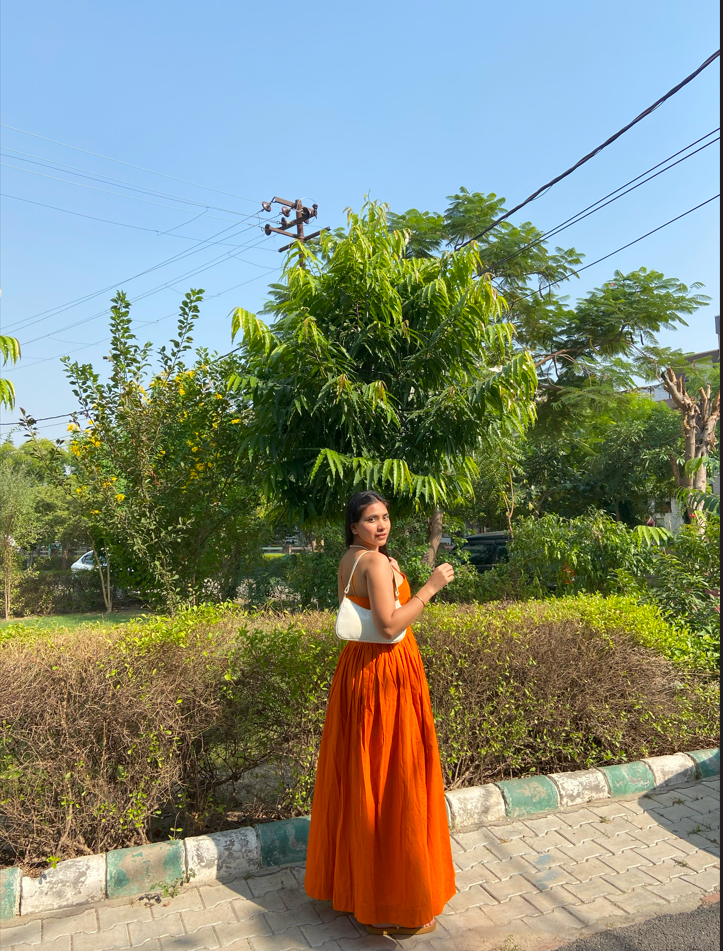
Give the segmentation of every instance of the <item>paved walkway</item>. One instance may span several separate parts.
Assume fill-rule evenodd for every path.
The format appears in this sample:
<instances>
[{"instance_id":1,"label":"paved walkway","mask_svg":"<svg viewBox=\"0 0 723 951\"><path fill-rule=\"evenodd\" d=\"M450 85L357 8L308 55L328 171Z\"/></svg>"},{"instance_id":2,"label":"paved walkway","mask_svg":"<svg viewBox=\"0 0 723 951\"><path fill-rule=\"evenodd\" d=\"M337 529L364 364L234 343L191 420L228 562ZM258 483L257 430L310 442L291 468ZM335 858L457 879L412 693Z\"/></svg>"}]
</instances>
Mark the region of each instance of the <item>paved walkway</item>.
<instances>
[{"instance_id":1,"label":"paved walkway","mask_svg":"<svg viewBox=\"0 0 723 951\"><path fill-rule=\"evenodd\" d=\"M379 951L397 948L428 948L432 951L544 951L607 927L617 927L675 911L691 910L720 887L720 827L719 782L717 778L638 798L572 808L546 817L494 824L469 833L455 835L452 844L457 871L458 893L449 902L434 934L397 941L387 937L371 937L352 917L334 911L329 903L309 900L303 889L304 867L286 868L224 885L185 887L174 897L149 896L141 900L109 902L21 919L0 933L2 951L104 951L136 947L148 951L196 951L221 948L231 951L291 951L314 948L324 951Z\"/></svg>"}]
</instances>

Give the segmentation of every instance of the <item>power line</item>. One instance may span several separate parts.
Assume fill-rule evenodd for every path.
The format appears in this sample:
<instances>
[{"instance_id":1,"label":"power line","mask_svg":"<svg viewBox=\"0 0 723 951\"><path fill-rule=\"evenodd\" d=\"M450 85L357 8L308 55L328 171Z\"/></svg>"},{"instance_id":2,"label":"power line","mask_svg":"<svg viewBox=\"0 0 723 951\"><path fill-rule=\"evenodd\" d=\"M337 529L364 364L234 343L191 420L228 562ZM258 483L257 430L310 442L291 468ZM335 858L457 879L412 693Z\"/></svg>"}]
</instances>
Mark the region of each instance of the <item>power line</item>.
<instances>
[{"instance_id":1,"label":"power line","mask_svg":"<svg viewBox=\"0 0 723 951\"><path fill-rule=\"evenodd\" d=\"M666 101L687 85L720 56L720 50L717 50L702 63L697 69L641 113L634 119L615 133L569 168L539 188L527 198L493 222L477 235L464 242L457 251L474 241L478 240L499 224L537 198L556 184L560 182L597 155L658 108Z\"/></svg>"},{"instance_id":2,"label":"power line","mask_svg":"<svg viewBox=\"0 0 723 951\"><path fill-rule=\"evenodd\" d=\"M669 161L720 130L715 129L642 173L548 231L541 234L539 238L523 246L499 261L495 261L493 267L498 268L533 247L569 228L621 198L692 157L720 140L720 136L708 142L696 150L685 155L676 162L666 165ZM654 174L648 175L656 169L660 169ZM661 165L667 166L661 169Z\"/></svg>"},{"instance_id":3,"label":"power line","mask_svg":"<svg viewBox=\"0 0 723 951\"><path fill-rule=\"evenodd\" d=\"M133 302L137 302L155 294L182 280L207 270L226 260L238 257L238 253L224 252L212 261L177 276L172 280L156 286L138 295ZM85 324L103 316L107 313L107 308L88 317L79 320L71 324L23 342L23 347L41 340ZM247 242L246 246L241 246L242 249L254 246ZM266 237L260 240L265 241Z\"/></svg>"},{"instance_id":4,"label":"power line","mask_svg":"<svg viewBox=\"0 0 723 951\"><path fill-rule=\"evenodd\" d=\"M54 140L37 134L8 125L2 123L2 127L7 128L20 133L47 141L60 146L107 160L122 165L172 180L181 183L204 189L260 205L260 201L249 199L245 197L207 186L198 184L159 172L142 167L120 160Z\"/></svg>"},{"instance_id":5,"label":"power line","mask_svg":"<svg viewBox=\"0 0 723 951\"><path fill-rule=\"evenodd\" d=\"M720 198L720 192L710 198L689 209L683 213L675 217L628 243L576 270L576 275L587 269L596 265L618 253L636 244L655 233L678 221L697 210ZM515 299L513 303L518 303L523 300L528 299L542 293L546 290L560 283L560 281L553 281L543 287Z\"/></svg>"},{"instance_id":6,"label":"power line","mask_svg":"<svg viewBox=\"0 0 723 951\"><path fill-rule=\"evenodd\" d=\"M243 213L220 206L215 206L193 200L162 192L102 174L97 174L81 168L67 165L29 153L22 152L3 145L2 149L24 157L19 160L56 171L68 170L73 175L106 184L114 184L130 190L183 203L236 215L243 215Z\"/></svg>"},{"instance_id":7,"label":"power line","mask_svg":"<svg viewBox=\"0 0 723 951\"><path fill-rule=\"evenodd\" d=\"M152 201L132 195L127 195L79 182L75 182L49 175L29 169L0 162L0 165L37 176L91 190L94 190L102 193L161 207L169 208L175 211L189 214L193 213L173 206ZM231 220L224 216L208 215L219 220ZM187 202L197 206L206 207L196 202ZM251 214L245 217L251 217L255 215Z\"/></svg>"},{"instance_id":8,"label":"power line","mask_svg":"<svg viewBox=\"0 0 723 951\"><path fill-rule=\"evenodd\" d=\"M69 214L86 218L92 220L137 230L142 230L160 236L168 236L189 241L198 241L198 237L173 234L172 229L164 231L98 217L55 206L18 196L0 192L0 197L8 198ZM191 223L192 220L185 222L175 227L180 227ZM175 209L184 214L188 213L180 209ZM213 218L216 216L205 215L204 217ZM226 242L218 242L220 246ZM240 245L231 245L236 248Z\"/></svg>"}]
</instances>

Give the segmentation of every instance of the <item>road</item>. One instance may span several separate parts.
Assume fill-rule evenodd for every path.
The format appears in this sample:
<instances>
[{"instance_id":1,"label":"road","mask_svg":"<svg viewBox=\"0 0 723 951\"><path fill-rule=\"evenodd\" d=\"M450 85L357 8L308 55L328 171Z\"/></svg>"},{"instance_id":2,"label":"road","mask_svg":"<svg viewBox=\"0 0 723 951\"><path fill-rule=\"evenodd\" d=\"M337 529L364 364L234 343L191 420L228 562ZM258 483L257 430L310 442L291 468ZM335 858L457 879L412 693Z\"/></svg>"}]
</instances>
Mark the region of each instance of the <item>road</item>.
<instances>
[{"instance_id":1,"label":"road","mask_svg":"<svg viewBox=\"0 0 723 951\"><path fill-rule=\"evenodd\" d=\"M637 925L600 933L592 937L576 940L559 951L720 951L720 902L710 904L704 904L691 912L661 916Z\"/></svg>"}]
</instances>

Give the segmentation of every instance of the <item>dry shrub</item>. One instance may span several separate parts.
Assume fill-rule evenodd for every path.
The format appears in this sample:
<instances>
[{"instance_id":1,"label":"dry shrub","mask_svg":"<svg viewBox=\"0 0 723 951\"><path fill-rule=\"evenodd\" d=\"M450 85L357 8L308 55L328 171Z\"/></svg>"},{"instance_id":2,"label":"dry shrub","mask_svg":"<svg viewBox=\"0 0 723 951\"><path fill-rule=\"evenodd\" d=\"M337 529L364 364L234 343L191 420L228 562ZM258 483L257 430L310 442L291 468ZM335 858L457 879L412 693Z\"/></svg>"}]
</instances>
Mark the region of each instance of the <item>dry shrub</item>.
<instances>
[{"instance_id":1,"label":"dry shrub","mask_svg":"<svg viewBox=\"0 0 723 951\"><path fill-rule=\"evenodd\" d=\"M716 744L717 740L717 688L708 677L684 672L657 653L641 645L623 629L601 629L588 619L548 617L545 605L536 610L494 609L436 613L425 619L418 636L427 671L447 786L455 788L503 778L585 768Z\"/></svg>"},{"instance_id":2,"label":"dry shrub","mask_svg":"<svg viewBox=\"0 0 723 951\"><path fill-rule=\"evenodd\" d=\"M0 682L4 723L0 751L0 845L5 859L22 860L27 868L49 858L88 854L147 841L153 817L171 802L182 808L183 781L198 753L199 742L214 717L217 706L214 675L180 646L165 643L150 650L121 649L95 629L80 635L3 645Z\"/></svg>"},{"instance_id":3,"label":"dry shrub","mask_svg":"<svg viewBox=\"0 0 723 951\"><path fill-rule=\"evenodd\" d=\"M155 618L110 632L91 627L63 636L25 633L0 645L0 692L3 714L0 754L0 848L4 860L37 868L52 856L60 858L137 844L152 838L191 834L309 812L329 686L341 646L333 633L333 615L327 612L240 617L238 611L214 607L191 612L172 620ZM653 607L585 596L564 602L473 606L441 606L426 612L417 630L435 712L446 785L455 787L501 778L580 768L713 745L717 742L717 686L705 675L676 666L647 644L667 643L672 634Z\"/></svg>"}]
</instances>

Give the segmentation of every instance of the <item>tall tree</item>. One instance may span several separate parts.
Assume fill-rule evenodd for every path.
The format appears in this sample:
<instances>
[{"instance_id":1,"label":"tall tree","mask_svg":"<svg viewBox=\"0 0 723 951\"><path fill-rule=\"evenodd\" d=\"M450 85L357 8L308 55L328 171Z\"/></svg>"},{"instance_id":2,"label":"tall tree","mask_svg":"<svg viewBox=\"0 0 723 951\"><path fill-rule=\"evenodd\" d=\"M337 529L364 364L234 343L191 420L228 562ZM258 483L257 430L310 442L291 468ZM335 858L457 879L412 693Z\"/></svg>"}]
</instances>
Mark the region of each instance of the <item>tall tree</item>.
<instances>
[{"instance_id":1,"label":"tall tree","mask_svg":"<svg viewBox=\"0 0 723 951\"><path fill-rule=\"evenodd\" d=\"M368 202L360 214L349 213L347 233L323 236L319 253L300 245L288 260L282 283L273 285L265 313L274 319L273 327L240 307L233 314L233 334L240 334L248 371L233 381L248 397L253 414L241 452L264 461L266 492L303 521L339 516L350 491L369 484L393 493L402 508L437 510L470 493L476 468L473 456L488 425L503 418L521 433L534 416L535 371L530 355L513 347L514 328L504 316L499 296L489 280L479 277L482 265L478 247L427 258L409 257L408 249L413 237L407 230L389 230L385 207Z\"/></svg>"}]
</instances>

